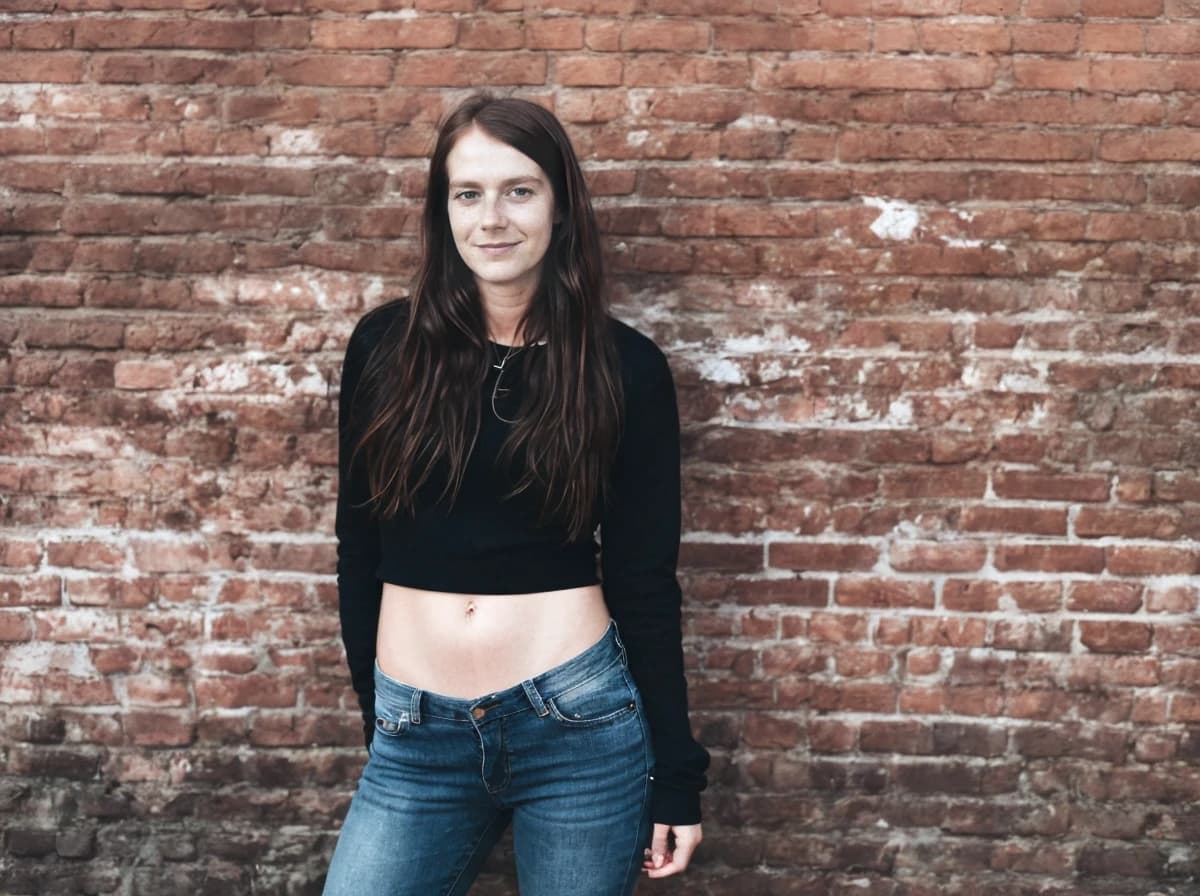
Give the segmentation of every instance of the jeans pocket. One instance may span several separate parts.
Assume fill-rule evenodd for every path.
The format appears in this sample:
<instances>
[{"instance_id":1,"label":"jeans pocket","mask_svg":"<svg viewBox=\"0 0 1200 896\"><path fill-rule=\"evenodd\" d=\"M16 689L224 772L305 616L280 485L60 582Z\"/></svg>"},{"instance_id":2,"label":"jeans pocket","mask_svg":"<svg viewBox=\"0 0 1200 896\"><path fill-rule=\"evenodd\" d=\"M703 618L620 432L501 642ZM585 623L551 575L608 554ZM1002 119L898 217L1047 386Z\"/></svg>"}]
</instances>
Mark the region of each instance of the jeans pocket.
<instances>
[{"instance_id":1,"label":"jeans pocket","mask_svg":"<svg viewBox=\"0 0 1200 896\"><path fill-rule=\"evenodd\" d=\"M394 710L377 701L375 708L375 720L374 725L375 733L394 738L400 736L408 730L411 724L409 710Z\"/></svg>"},{"instance_id":2,"label":"jeans pocket","mask_svg":"<svg viewBox=\"0 0 1200 896\"><path fill-rule=\"evenodd\" d=\"M545 703L552 717L564 727L589 727L614 723L637 714L637 693L621 663L613 663L608 669L575 686L546 699Z\"/></svg>"}]
</instances>

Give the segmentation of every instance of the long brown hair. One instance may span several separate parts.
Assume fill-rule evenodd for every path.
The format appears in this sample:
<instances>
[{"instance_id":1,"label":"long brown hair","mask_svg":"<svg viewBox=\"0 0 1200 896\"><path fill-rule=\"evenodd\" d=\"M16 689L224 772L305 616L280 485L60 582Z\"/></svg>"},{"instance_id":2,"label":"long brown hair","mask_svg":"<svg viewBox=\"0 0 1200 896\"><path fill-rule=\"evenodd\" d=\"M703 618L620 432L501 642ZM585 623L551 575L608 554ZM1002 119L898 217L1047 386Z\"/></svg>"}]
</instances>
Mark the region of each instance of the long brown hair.
<instances>
[{"instance_id":1,"label":"long brown hair","mask_svg":"<svg viewBox=\"0 0 1200 896\"><path fill-rule=\"evenodd\" d=\"M482 386L491 359L486 322L473 274L458 254L449 225L447 157L460 135L473 125L536 161L551 182L558 216L543 263L540 284L516 331L524 335L526 346L544 339L546 344L524 351L525 392L516 422L506 437L499 460L505 467L519 459L521 475L507 497L532 489L541 499L540 526L553 521L565 525L572 541L590 530L595 502L605 500L608 474L620 436L623 401L617 354L609 321L597 224L584 178L569 138L553 113L530 101L478 92L459 105L442 122L430 161L421 232L421 261L412 285L409 314L398 317L367 362L358 396L371 395L366 424L352 451L364 451L373 513L380 517L415 508L415 493L441 469L447 477L440 496L455 501L481 424Z\"/></svg>"}]
</instances>

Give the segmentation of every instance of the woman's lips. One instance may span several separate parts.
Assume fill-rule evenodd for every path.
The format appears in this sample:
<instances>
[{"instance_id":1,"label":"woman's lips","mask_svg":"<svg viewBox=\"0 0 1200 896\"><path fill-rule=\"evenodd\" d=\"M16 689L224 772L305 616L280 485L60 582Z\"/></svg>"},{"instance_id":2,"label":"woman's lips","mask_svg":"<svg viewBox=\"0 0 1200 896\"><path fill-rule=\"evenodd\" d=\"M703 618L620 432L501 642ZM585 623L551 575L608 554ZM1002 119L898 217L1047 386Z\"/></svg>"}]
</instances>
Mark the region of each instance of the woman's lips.
<instances>
[{"instance_id":1,"label":"woman's lips","mask_svg":"<svg viewBox=\"0 0 1200 896\"><path fill-rule=\"evenodd\" d=\"M508 243L510 244L490 245L482 245L478 247L484 252L489 255L499 255L504 253L516 246L518 243Z\"/></svg>"}]
</instances>

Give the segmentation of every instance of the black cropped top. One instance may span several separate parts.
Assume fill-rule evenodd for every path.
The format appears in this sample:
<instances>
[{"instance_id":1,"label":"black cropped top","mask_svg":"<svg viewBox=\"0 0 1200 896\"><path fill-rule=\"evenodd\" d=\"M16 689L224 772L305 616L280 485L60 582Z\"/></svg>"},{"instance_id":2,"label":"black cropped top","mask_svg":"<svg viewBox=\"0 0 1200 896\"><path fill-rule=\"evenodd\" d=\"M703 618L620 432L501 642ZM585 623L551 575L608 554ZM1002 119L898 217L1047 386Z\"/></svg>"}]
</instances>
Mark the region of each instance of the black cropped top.
<instances>
[{"instance_id":1,"label":"black cropped top","mask_svg":"<svg viewBox=\"0 0 1200 896\"><path fill-rule=\"evenodd\" d=\"M516 477L493 464L509 426L491 411L491 398L497 372L493 367L486 381L480 430L454 507L438 499L444 482L427 482L418 493L416 518L404 512L383 521L372 520L364 503L370 493L360 460L351 468L348 461L359 421L351 412L361 374L371 352L391 325L409 310L408 300L396 299L369 311L357 322L345 352L339 399L339 488L336 512L337 576L342 635L369 745L374 723L374 665L382 582L453 593L516 594L601 584L610 614L616 621L646 711L655 755L651 813L654 823L691 824L700 822L700 791L705 788L710 755L691 735L681 638L681 593L676 574L680 537L679 418L673 379L665 356L652 340L616 318L609 318L619 355L626 407L623 433L612 472L612 493L606 513L597 505L590 534L568 543L565 526L537 526L538 500L528 492L504 500ZM519 402L523 359L541 347L532 344L512 354L505 364L496 410L510 420Z\"/></svg>"}]
</instances>

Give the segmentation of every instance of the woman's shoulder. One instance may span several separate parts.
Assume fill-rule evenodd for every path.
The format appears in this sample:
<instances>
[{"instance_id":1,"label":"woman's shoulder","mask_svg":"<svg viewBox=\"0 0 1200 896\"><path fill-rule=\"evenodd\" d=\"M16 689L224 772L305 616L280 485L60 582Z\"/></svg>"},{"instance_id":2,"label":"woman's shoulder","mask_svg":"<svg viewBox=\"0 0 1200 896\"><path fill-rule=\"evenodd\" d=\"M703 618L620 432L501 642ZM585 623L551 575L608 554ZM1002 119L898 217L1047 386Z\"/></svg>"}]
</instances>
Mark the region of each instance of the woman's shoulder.
<instances>
[{"instance_id":1,"label":"woman's shoulder","mask_svg":"<svg viewBox=\"0 0 1200 896\"><path fill-rule=\"evenodd\" d=\"M666 355L655 340L638 328L609 314L610 328L626 378L637 379L656 372L661 373L669 369Z\"/></svg>"},{"instance_id":2,"label":"woman's shoulder","mask_svg":"<svg viewBox=\"0 0 1200 896\"><path fill-rule=\"evenodd\" d=\"M354 327L349 340L349 347L369 351L398 319L406 319L410 309L410 303L407 297L395 297L369 309L360 316Z\"/></svg>"}]
</instances>

